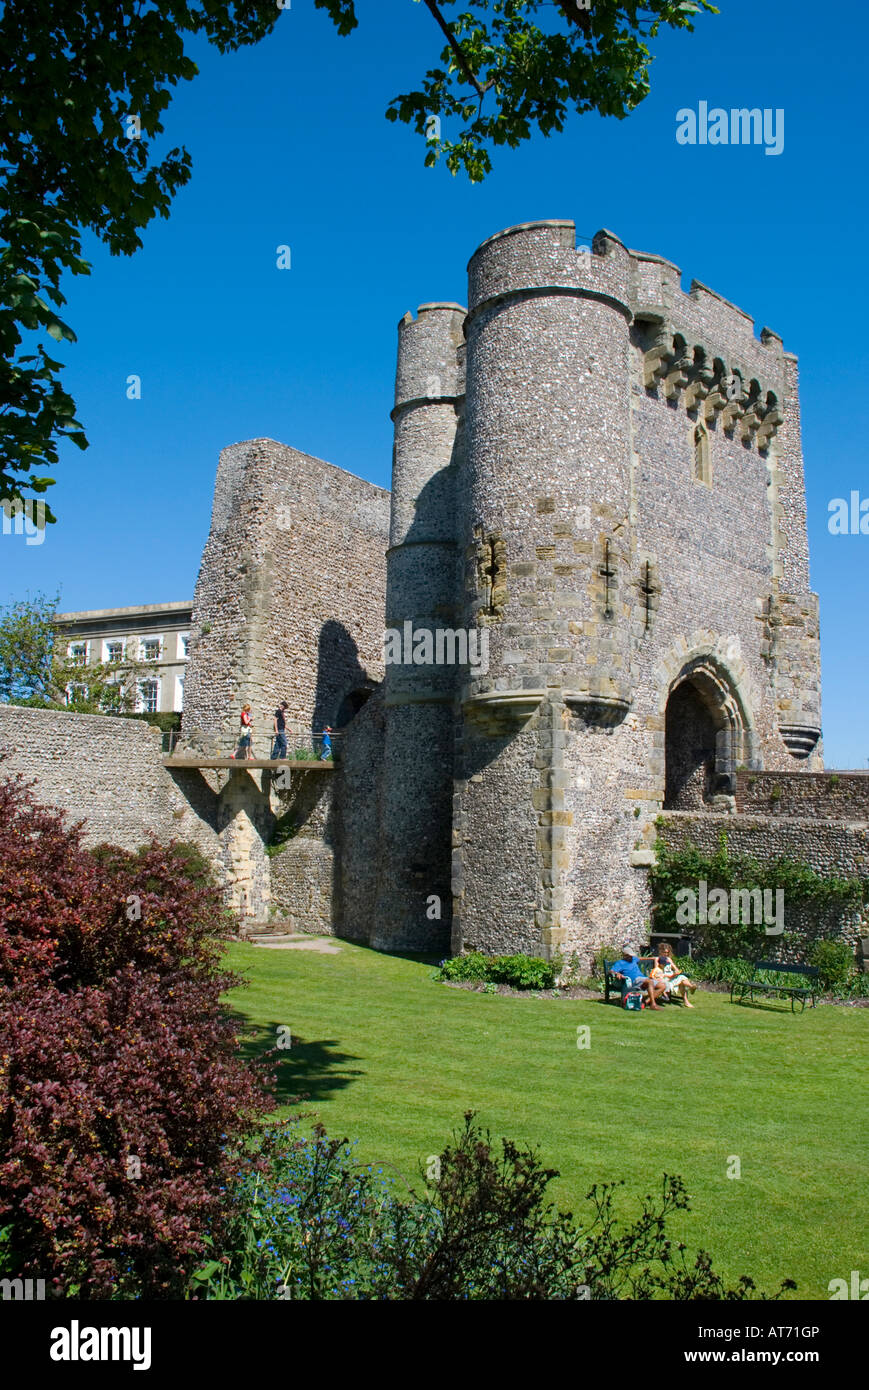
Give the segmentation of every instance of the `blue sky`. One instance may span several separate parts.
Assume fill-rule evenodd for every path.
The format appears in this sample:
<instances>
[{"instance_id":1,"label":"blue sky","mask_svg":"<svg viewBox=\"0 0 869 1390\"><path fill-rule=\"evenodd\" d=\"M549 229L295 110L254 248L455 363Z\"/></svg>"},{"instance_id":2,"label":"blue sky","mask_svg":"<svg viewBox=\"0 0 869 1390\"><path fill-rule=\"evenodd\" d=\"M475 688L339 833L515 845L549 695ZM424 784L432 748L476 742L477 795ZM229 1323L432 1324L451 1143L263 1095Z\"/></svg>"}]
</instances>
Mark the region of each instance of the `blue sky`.
<instances>
[{"instance_id":1,"label":"blue sky","mask_svg":"<svg viewBox=\"0 0 869 1390\"><path fill-rule=\"evenodd\" d=\"M780 334L800 359L813 587L821 594L827 765L867 767L867 536L830 536L827 502L869 489L865 455L867 340L863 310L866 213L865 70L869 18L856 0L822 13L806 0L724 3L721 16L700 18L695 34L667 34L654 41L651 96L624 122L573 116L564 134L495 155L495 171L481 187L424 166L420 137L383 119L390 97L415 86L442 46L429 12L412 0L359 0L360 29L342 40L311 0L293 0L268 40L232 56L195 46L201 76L179 90L165 117L167 145L184 144L193 155L194 177L174 202L171 218L146 228L143 250L131 259L112 258L94 242L85 247L94 273L68 285L67 318L78 334L66 376L92 445L87 453L65 452L51 500L60 521L39 548L8 539L0 547L0 604L37 590L60 593L67 610L190 598L208 528L217 452L229 442L271 436L388 487L396 324L406 310L428 300L466 300L466 262L479 241L505 226L539 218L573 217L583 240L604 225L634 247L663 254L682 266L685 289L696 276ZM761 147L677 145L676 110L717 105L784 109L784 151L767 157ZM276 247L292 247L292 270L276 269ZM126 400L126 378L142 377L142 400Z\"/></svg>"}]
</instances>

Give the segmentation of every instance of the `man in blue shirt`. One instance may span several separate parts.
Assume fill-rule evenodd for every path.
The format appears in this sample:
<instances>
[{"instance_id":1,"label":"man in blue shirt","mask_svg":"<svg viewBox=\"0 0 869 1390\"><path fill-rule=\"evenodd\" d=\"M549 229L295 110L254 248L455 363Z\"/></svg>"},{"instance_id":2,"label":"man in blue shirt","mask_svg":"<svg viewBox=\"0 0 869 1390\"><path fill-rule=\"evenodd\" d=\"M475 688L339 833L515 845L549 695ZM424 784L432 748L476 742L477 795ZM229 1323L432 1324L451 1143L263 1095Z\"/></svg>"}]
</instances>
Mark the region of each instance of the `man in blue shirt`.
<instances>
[{"instance_id":1,"label":"man in blue shirt","mask_svg":"<svg viewBox=\"0 0 869 1390\"><path fill-rule=\"evenodd\" d=\"M610 973L622 981L622 993L623 997L631 985L637 985L647 993L649 1006L654 1009L658 1009L657 999L666 989L666 982L656 982L644 976L637 962L635 947L626 944L623 948L623 959L616 962L610 967Z\"/></svg>"}]
</instances>

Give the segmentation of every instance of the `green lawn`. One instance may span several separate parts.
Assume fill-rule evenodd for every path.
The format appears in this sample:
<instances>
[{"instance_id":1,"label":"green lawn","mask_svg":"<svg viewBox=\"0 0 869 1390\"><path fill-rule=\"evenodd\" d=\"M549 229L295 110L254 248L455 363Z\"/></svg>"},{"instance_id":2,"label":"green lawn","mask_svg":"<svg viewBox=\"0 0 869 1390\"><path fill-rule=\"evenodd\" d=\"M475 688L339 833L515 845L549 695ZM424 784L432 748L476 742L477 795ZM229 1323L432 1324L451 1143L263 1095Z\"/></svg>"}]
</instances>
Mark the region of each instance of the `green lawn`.
<instances>
[{"instance_id":1,"label":"green lawn","mask_svg":"<svg viewBox=\"0 0 869 1390\"><path fill-rule=\"evenodd\" d=\"M782 1006L732 1006L725 994L701 993L695 1011L671 1008L632 1014L601 1002L485 996L436 983L431 966L340 942L340 955L231 944L227 963L249 976L250 984L229 997L249 1032L248 1051L274 1046L280 1025L292 1030L292 1049L283 1053L281 1097L306 1092L330 1133L359 1139L361 1159L391 1164L414 1181L427 1156L438 1153L465 1109L474 1108L491 1132L538 1145L546 1162L563 1174L552 1190L560 1205L582 1212L584 1195L594 1181L626 1178L626 1202L657 1186L663 1171L682 1174L691 1196L692 1211L673 1227L691 1246L706 1246L725 1275L748 1273L770 1290L786 1275L798 1280L797 1298L827 1299L829 1280L869 1269L865 1237L866 1127L865 1056L869 1011L824 1005L796 1017ZM577 1049L577 1025L590 1025L590 1048ZM741 1179L726 1177L730 1156L741 1159Z\"/></svg>"}]
</instances>

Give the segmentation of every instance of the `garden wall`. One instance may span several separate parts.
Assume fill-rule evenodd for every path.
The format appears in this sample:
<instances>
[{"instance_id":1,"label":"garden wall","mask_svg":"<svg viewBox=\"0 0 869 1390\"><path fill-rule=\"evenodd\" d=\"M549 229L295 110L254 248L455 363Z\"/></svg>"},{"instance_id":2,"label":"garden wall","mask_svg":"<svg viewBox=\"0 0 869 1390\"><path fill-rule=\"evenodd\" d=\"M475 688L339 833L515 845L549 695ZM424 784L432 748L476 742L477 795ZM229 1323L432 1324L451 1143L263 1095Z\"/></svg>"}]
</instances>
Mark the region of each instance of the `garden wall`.
<instances>
[{"instance_id":1,"label":"garden wall","mask_svg":"<svg viewBox=\"0 0 869 1390\"><path fill-rule=\"evenodd\" d=\"M742 771L737 774L735 792L737 812L755 813L765 816L806 818L837 822L869 822L869 775L858 772L833 772L817 773L795 772L758 772Z\"/></svg>"},{"instance_id":2,"label":"garden wall","mask_svg":"<svg viewBox=\"0 0 869 1390\"><path fill-rule=\"evenodd\" d=\"M684 849L689 843L703 853L713 854L718 850L722 831L726 832L729 853L751 856L763 862L786 857L809 865L818 875L834 878L869 878L869 825L803 820L786 816L734 815L727 816L681 812L663 812L659 832L673 850ZM789 946L779 937L769 936L771 957L804 960L813 941L823 937L841 937L856 951L859 940L869 935L865 912L836 904L813 905L789 901L785 896L785 933L795 933L802 941ZM771 780L784 780L780 774Z\"/></svg>"},{"instance_id":3,"label":"garden wall","mask_svg":"<svg viewBox=\"0 0 869 1390\"><path fill-rule=\"evenodd\" d=\"M200 776L194 785L183 790L162 764L160 730L138 720L0 705L0 774L21 773L27 781L36 781L35 795L40 802L69 812L70 819L86 821L84 840L89 845L106 841L131 851L139 847L153 834L162 841L177 839L195 843L211 860L218 856L216 795Z\"/></svg>"}]
</instances>

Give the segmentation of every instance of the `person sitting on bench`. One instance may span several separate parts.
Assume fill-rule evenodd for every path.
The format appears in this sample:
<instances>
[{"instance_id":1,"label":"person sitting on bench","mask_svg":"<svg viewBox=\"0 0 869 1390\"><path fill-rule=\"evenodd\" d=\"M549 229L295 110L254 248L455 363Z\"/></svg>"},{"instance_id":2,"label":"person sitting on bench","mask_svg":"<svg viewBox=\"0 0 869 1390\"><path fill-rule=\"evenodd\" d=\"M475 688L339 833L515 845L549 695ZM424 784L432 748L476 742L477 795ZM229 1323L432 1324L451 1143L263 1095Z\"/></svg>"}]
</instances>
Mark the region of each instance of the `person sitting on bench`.
<instances>
[{"instance_id":1,"label":"person sitting on bench","mask_svg":"<svg viewBox=\"0 0 869 1390\"><path fill-rule=\"evenodd\" d=\"M666 984L667 991L671 995L678 994L686 1008L693 1008L687 997L688 991L695 992L698 986L689 979L685 974L680 972L672 957L672 950L669 943L664 942L660 948L659 963L662 969Z\"/></svg>"},{"instance_id":2,"label":"person sitting on bench","mask_svg":"<svg viewBox=\"0 0 869 1390\"><path fill-rule=\"evenodd\" d=\"M658 1010L657 999L667 990L666 982L656 982L644 976L636 960L637 955L636 948L627 944L623 949L623 958L610 966L610 973L625 982L622 987L623 996L632 985L637 985L647 993L650 1007Z\"/></svg>"}]
</instances>

